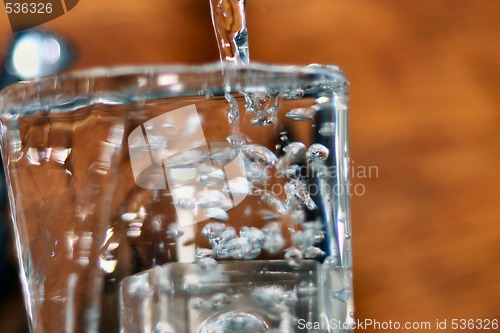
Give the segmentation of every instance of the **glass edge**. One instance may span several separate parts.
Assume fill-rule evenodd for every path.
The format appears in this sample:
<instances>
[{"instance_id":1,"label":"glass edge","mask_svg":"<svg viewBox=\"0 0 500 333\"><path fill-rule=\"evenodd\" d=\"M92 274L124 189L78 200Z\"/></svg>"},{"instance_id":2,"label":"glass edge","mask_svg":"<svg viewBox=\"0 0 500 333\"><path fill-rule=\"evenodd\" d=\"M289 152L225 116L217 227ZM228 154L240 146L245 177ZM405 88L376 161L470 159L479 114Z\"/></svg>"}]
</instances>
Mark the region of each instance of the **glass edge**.
<instances>
[{"instance_id":1,"label":"glass edge","mask_svg":"<svg viewBox=\"0 0 500 333\"><path fill-rule=\"evenodd\" d=\"M346 76L339 67L331 65L298 65L268 64L256 62L245 64L236 65L231 63L225 63L215 62L213 63L194 65L184 65L180 64L164 65L151 65L104 67L96 67L87 69L71 71L66 73L24 81L17 82L6 87L0 91L0 98L4 98L9 92L20 89L26 89L31 86L52 82L55 80L71 80L95 78L109 78L127 75L150 74L172 73L173 74L197 74L223 72L229 74L233 72L244 71L261 71L296 74L320 74L328 76L341 76L347 81Z\"/></svg>"}]
</instances>

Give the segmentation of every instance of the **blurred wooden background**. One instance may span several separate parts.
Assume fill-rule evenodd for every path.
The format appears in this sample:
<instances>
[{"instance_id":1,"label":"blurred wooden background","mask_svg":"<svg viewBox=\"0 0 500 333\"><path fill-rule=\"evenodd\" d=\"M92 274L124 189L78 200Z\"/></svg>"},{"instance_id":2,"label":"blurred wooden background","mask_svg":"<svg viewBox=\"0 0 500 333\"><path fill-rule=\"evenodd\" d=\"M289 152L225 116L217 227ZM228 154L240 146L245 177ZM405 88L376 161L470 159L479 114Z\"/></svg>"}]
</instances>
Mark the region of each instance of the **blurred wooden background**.
<instances>
[{"instance_id":1,"label":"blurred wooden background","mask_svg":"<svg viewBox=\"0 0 500 333\"><path fill-rule=\"evenodd\" d=\"M251 58L255 61L292 64L333 63L342 67L351 81L351 147L354 166L377 166L378 177L352 179L365 188L364 195L353 197L352 207L354 256L354 278L356 317L383 321L431 321L456 318L500 318L500 1L491 0L249 0L247 5ZM71 12L43 26L58 32L71 40L78 48L77 68L131 64L164 63L204 63L218 60L217 51L209 16L208 0L146 0L142 1L82 0ZM17 292L0 296L0 332L5 333L25 332L23 309ZM11 36L6 13L0 13L0 50L4 51Z\"/></svg>"}]
</instances>

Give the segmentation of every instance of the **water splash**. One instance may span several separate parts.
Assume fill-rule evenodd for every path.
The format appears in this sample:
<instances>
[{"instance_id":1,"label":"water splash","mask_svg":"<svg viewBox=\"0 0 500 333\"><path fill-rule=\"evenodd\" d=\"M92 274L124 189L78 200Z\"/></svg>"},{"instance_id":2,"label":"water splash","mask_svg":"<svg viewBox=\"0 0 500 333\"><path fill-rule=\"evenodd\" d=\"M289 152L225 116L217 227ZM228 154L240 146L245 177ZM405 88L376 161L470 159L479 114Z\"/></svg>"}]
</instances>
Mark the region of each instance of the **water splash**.
<instances>
[{"instance_id":1,"label":"water splash","mask_svg":"<svg viewBox=\"0 0 500 333\"><path fill-rule=\"evenodd\" d=\"M221 60L222 62L241 63L245 64L249 62L248 37L245 15L245 0L210 0L211 14Z\"/></svg>"},{"instance_id":2,"label":"water splash","mask_svg":"<svg viewBox=\"0 0 500 333\"><path fill-rule=\"evenodd\" d=\"M257 114L257 116L251 120L252 125L257 126L267 126L276 123L277 119L277 111L280 105L281 96L276 94L270 94L266 92L246 92L243 94L246 102L245 106L246 112L252 114Z\"/></svg>"}]
</instances>

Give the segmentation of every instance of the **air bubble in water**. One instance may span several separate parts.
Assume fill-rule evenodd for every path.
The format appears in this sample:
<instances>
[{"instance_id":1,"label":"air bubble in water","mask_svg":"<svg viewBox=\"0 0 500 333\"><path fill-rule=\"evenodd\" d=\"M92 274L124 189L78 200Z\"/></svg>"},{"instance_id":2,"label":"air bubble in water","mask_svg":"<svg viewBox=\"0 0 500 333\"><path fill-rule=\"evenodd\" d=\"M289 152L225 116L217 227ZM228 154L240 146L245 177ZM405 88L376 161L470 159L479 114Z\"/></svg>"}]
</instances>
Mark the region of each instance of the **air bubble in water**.
<instances>
[{"instance_id":1,"label":"air bubble in water","mask_svg":"<svg viewBox=\"0 0 500 333\"><path fill-rule=\"evenodd\" d=\"M268 223L262 228L262 232L266 235L270 234L274 234L278 233L281 234L281 227L280 223L276 222L270 222L272 223Z\"/></svg>"},{"instance_id":2,"label":"air bubble in water","mask_svg":"<svg viewBox=\"0 0 500 333\"><path fill-rule=\"evenodd\" d=\"M272 255L277 254L282 251L285 245L285 240L281 234L272 234L274 235L270 235L266 236L264 243L262 248L270 254Z\"/></svg>"},{"instance_id":3,"label":"air bubble in water","mask_svg":"<svg viewBox=\"0 0 500 333\"><path fill-rule=\"evenodd\" d=\"M219 237L221 242L227 242L237 237L237 235L236 230L232 227L227 227L222 232Z\"/></svg>"},{"instance_id":4,"label":"air bubble in water","mask_svg":"<svg viewBox=\"0 0 500 333\"><path fill-rule=\"evenodd\" d=\"M181 237L184 233L184 232L180 226L176 223L173 223L168 226L168 229L166 233L167 237L172 238L177 238Z\"/></svg>"},{"instance_id":5,"label":"air bubble in water","mask_svg":"<svg viewBox=\"0 0 500 333\"><path fill-rule=\"evenodd\" d=\"M322 105L326 104L329 105L331 104L331 99L330 97L322 96L317 98L313 101L317 104Z\"/></svg>"},{"instance_id":6,"label":"air bubble in water","mask_svg":"<svg viewBox=\"0 0 500 333\"><path fill-rule=\"evenodd\" d=\"M305 220L305 212L302 210L294 210L293 212L292 210L291 216L292 220L296 223L300 224L304 222Z\"/></svg>"},{"instance_id":7,"label":"air bubble in water","mask_svg":"<svg viewBox=\"0 0 500 333\"><path fill-rule=\"evenodd\" d=\"M198 260L203 258L212 257L213 259L214 253L212 249L203 248L199 248L196 253L196 260Z\"/></svg>"},{"instance_id":8,"label":"air bubble in water","mask_svg":"<svg viewBox=\"0 0 500 333\"><path fill-rule=\"evenodd\" d=\"M316 205L310 196L308 189L307 183L304 181L296 179L292 179L289 183L285 184L285 191L287 195L287 198L292 205L293 206L297 206L293 203L297 203L301 205L304 204L308 209L312 210L316 208Z\"/></svg>"},{"instance_id":9,"label":"air bubble in water","mask_svg":"<svg viewBox=\"0 0 500 333\"><path fill-rule=\"evenodd\" d=\"M253 227L242 227L240 231L240 237L243 238L248 239L249 244L251 245L251 249L245 254L243 258L248 260L249 259L253 259L259 256L261 252L261 249L263 245L264 237L264 233L260 229Z\"/></svg>"},{"instance_id":10,"label":"air bubble in water","mask_svg":"<svg viewBox=\"0 0 500 333\"><path fill-rule=\"evenodd\" d=\"M304 231L305 236L308 241L307 245L311 245L320 243L325 240L325 235L323 230L323 226L321 223L317 222L308 222L302 224Z\"/></svg>"},{"instance_id":11,"label":"air bubble in water","mask_svg":"<svg viewBox=\"0 0 500 333\"><path fill-rule=\"evenodd\" d=\"M282 144L286 144L287 143L289 139L287 133L287 131L282 131L284 132L280 132L280 140L284 143Z\"/></svg>"},{"instance_id":12,"label":"air bubble in water","mask_svg":"<svg viewBox=\"0 0 500 333\"><path fill-rule=\"evenodd\" d=\"M243 237L247 238L254 247L261 247L264 239L264 233L259 229L255 227L245 227L247 226L240 228L240 236Z\"/></svg>"},{"instance_id":13,"label":"air bubble in water","mask_svg":"<svg viewBox=\"0 0 500 333\"><path fill-rule=\"evenodd\" d=\"M237 259L241 259L248 255L249 252L252 251L253 247L248 238L242 237L238 237L228 242L228 246L233 248L231 255L232 257Z\"/></svg>"},{"instance_id":14,"label":"air bubble in water","mask_svg":"<svg viewBox=\"0 0 500 333\"><path fill-rule=\"evenodd\" d=\"M155 215L151 220L151 226L152 230L157 231L157 232L161 230L163 224L164 216L160 215Z\"/></svg>"},{"instance_id":15,"label":"air bubble in water","mask_svg":"<svg viewBox=\"0 0 500 333\"><path fill-rule=\"evenodd\" d=\"M175 200L174 201L174 205L178 208L185 210L193 210L196 206L194 199L190 198L180 198Z\"/></svg>"},{"instance_id":16,"label":"air bubble in water","mask_svg":"<svg viewBox=\"0 0 500 333\"><path fill-rule=\"evenodd\" d=\"M323 242L325 238L324 232L321 230L314 230L308 229L310 230L306 230L306 234L310 237L313 242L313 243L317 244Z\"/></svg>"},{"instance_id":17,"label":"air bubble in water","mask_svg":"<svg viewBox=\"0 0 500 333\"><path fill-rule=\"evenodd\" d=\"M279 160L277 166L278 170L284 170L288 168L292 164L300 162L304 159L306 150L306 146L300 142L293 142L282 148L285 153Z\"/></svg>"},{"instance_id":18,"label":"air bubble in water","mask_svg":"<svg viewBox=\"0 0 500 333\"><path fill-rule=\"evenodd\" d=\"M250 163L246 164L246 175L248 180L253 184L261 184L265 183L268 179L269 177L267 173L266 174L266 169L261 167L262 166L257 163Z\"/></svg>"},{"instance_id":19,"label":"air bubble in water","mask_svg":"<svg viewBox=\"0 0 500 333\"><path fill-rule=\"evenodd\" d=\"M208 319L198 332L201 333L247 333L266 332L267 324L260 318L253 314L241 312L228 311L212 317Z\"/></svg>"},{"instance_id":20,"label":"air bubble in water","mask_svg":"<svg viewBox=\"0 0 500 333\"><path fill-rule=\"evenodd\" d=\"M227 185L224 189L223 191L230 194L231 195L235 198L241 197L245 197L246 196L252 192L252 184L244 177L237 177L229 180Z\"/></svg>"},{"instance_id":21,"label":"air bubble in water","mask_svg":"<svg viewBox=\"0 0 500 333\"><path fill-rule=\"evenodd\" d=\"M202 208L227 207L231 207L232 205L228 198L221 192L216 190L204 190L206 191L199 192L197 196L198 196L197 204Z\"/></svg>"},{"instance_id":22,"label":"air bubble in water","mask_svg":"<svg viewBox=\"0 0 500 333\"><path fill-rule=\"evenodd\" d=\"M239 117L239 109L238 104L234 97L229 93L231 92L225 92L225 97L228 102L230 106L230 108L228 114L228 118L229 124L234 126L238 125Z\"/></svg>"},{"instance_id":23,"label":"air bubble in water","mask_svg":"<svg viewBox=\"0 0 500 333\"><path fill-rule=\"evenodd\" d=\"M189 151L184 151L171 156L167 160L167 168L193 168L197 166L201 160L202 156L200 151L196 150L187 150Z\"/></svg>"},{"instance_id":24,"label":"air bubble in water","mask_svg":"<svg viewBox=\"0 0 500 333\"><path fill-rule=\"evenodd\" d=\"M243 259L248 260L254 259L258 257L261 253L261 249L259 248L254 247L246 253L243 257Z\"/></svg>"},{"instance_id":25,"label":"air bubble in water","mask_svg":"<svg viewBox=\"0 0 500 333\"><path fill-rule=\"evenodd\" d=\"M315 231L313 236L312 237L313 240L315 244L317 244L323 242L325 238L324 232L322 231Z\"/></svg>"},{"instance_id":26,"label":"air bubble in water","mask_svg":"<svg viewBox=\"0 0 500 333\"><path fill-rule=\"evenodd\" d=\"M298 177L299 176L301 167L300 166L296 164L292 164L284 171L284 175L288 178L290 179L294 179Z\"/></svg>"},{"instance_id":27,"label":"air bubble in water","mask_svg":"<svg viewBox=\"0 0 500 333\"><path fill-rule=\"evenodd\" d=\"M290 290L284 294L284 298L283 301L288 307L293 308L298 301L298 298L296 292L292 290Z\"/></svg>"},{"instance_id":28,"label":"air bubble in water","mask_svg":"<svg viewBox=\"0 0 500 333\"><path fill-rule=\"evenodd\" d=\"M227 242L222 242L215 248L217 255L221 258L229 258L231 257L237 259L241 259L245 257L248 252L252 250L252 246L248 239L244 237L237 237L232 239Z\"/></svg>"},{"instance_id":29,"label":"air bubble in water","mask_svg":"<svg viewBox=\"0 0 500 333\"><path fill-rule=\"evenodd\" d=\"M207 100L212 99L214 96L214 92L212 90L206 89L200 89L199 94L200 96L204 96Z\"/></svg>"},{"instance_id":30,"label":"air bubble in water","mask_svg":"<svg viewBox=\"0 0 500 333\"><path fill-rule=\"evenodd\" d=\"M315 143L310 146L306 153L306 157L308 161L314 162L317 161L324 161L328 158L329 154L329 150L325 146L321 144Z\"/></svg>"},{"instance_id":31,"label":"air bubble in water","mask_svg":"<svg viewBox=\"0 0 500 333\"><path fill-rule=\"evenodd\" d=\"M205 216L209 219L213 219L218 221L225 222L229 219L229 217L228 213L224 210L220 208L216 207L212 208L207 208Z\"/></svg>"},{"instance_id":32,"label":"air bubble in water","mask_svg":"<svg viewBox=\"0 0 500 333\"><path fill-rule=\"evenodd\" d=\"M306 246L312 243L307 237L304 231L297 231L292 234L292 243L300 247L302 246Z\"/></svg>"},{"instance_id":33,"label":"air bubble in water","mask_svg":"<svg viewBox=\"0 0 500 333\"><path fill-rule=\"evenodd\" d=\"M243 139L242 139L235 135L230 135L226 138L231 147L241 147L244 143Z\"/></svg>"},{"instance_id":34,"label":"air bubble in water","mask_svg":"<svg viewBox=\"0 0 500 333\"><path fill-rule=\"evenodd\" d=\"M351 289L349 285L347 284L340 290L332 292L332 297L342 302L346 302L351 294Z\"/></svg>"},{"instance_id":35,"label":"air bubble in water","mask_svg":"<svg viewBox=\"0 0 500 333\"><path fill-rule=\"evenodd\" d=\"M280 215L271 211L267 210L263 210L259 212L262 214L262 219L269 222L269 221L273 221L278 219Z\"/></svg>"},{"instance_id":36,"label":"air bubble in water","mask_svg":"<svg viewBox=\"0 0 500 333\"><path fill-rule=\"evenodd\" d=\"M225 230L226 226L225 224L216 222L212 222L214 223L209 223L203 227L202 231L202 235L206 238L210 240L211 239L219 238L223 231Z\"/></svg>"},{"instance_id":37,"label":"air bubble in water","mask_svg":"<svg viewBox=\"0 0 500 333\"><path fill-rule=\"evenodd\" d=\"M211 298L208 303L209 303L210 309L213 311L220 311L230 306L231 302L231 301L229 296L223 293L218 293L211 297Z\"/></svg>"},{"instance_id":38,"label":"air bubble in water","mask_svg":"<svg viewBox=\"0 0 500 333\"><path fill-rule=\"evenodd\" d=\"M265 94L264 91L260 93L248 93L244 94L246 103L245 108L248 113L253 113L264 112L273 113L277 108L279 104L279 99L274 96Z\"/></svg>"},{"instance_id":39,"label":"air bubble in water","mask_svg":"<svg viewBox=\"0 0 500 333\"><path fill-rule=\"evenodd\" d=\"M191 308L195 310L203 310L207 308L208 306L207 302L201 298L198 297L191 300Z\"/></svg>"},{"instance_id":40,"label":"air bubble in water","mask_svg":"<svg viewBox=\"0 0 500 333\"><path fill-rule=\"evenodd\" d=\"M323 136L328 137L334 136L335 132L335 123L331 122L327 122L323 124L319 130L318 133Z\"/></svg>"},{"instance_id":41,"label":"air bubble in water","mask_svg":"<svg viewBox=\"0 0 500 333\"><path fill-rule=\"evenodd\" d=\"M293 120L298 121L308 121L312 120L314 116L317 111L317 107L308 107L306 108L297 108L287 112L286 117Z\"/></svg>"},{"instance_id":42,"label":"air bubble in water","mask_svg":"<svg viewBox=\"0 0 500 333\"><path fill-rule=\"evenodd\" d=\"M197 252L195 257L195 261L197 264L200 271L205 272L209 272L214 271L217 267L218 263L217 262L213 257L215 252L211 249L201 248L199 248Z\"/></svg>"},{"instance_id":43,"label":"air bubble in water","mask_svg":"<svg viewBox=\"0 0 500 333\"><path fill-rule=\"evenodd\" d=\"M304 90L300 89L293 89L295 90L290 90L286 92L283 93L282 96L284 99L291 100L301 99L304 95L305 94Z\"/></svg>"},{"instance_id":44,"label":"air bubble in water","mask_svg":"<svg viewBox=\"0 0 500 333\"><path fill-rule=\"evenodd\" d=\"M312 246L308 247L304 250L304 257L310 259L312 259L324 256L325 254L325 252L320 249L320 248Z\"/></svg>"},{"instance_id":45,"label":"air bubble in water","mask_svg":"<svg viewBox=\"0 0 500 333\"><path fill-rule=\"evenodd\" d=\"M329 170L324 163L321 163L313 162L311 166L314 168L312 170L316 173L316 177L320 179L331 179L332 177L331 170Z\"/></svg>"},{"instance_id":46,"label":"air bubble in water","mask_svg":"<svg viewBox=\"0 0 500 333\"><path fill-rule=\"evenodd\" d=\"M216 260L214 258L210 257L204 257L197 260L197 264L199 269L204 272L209 272L215 270L218 264Z\"/></svg>"},{"instance_id":47,"label":"air bubble in water","mask_svg":"<svg viewBox=\"0 0 500 333\"><path fill-rule=\"evenodd\" d=\"M199 181L201 185L208 186L216 186L222 184L225 180L225 176L222 170L218 169L210 173L204 174L203 174L199 177Z\"/></svg>"},{"instance_id":48,"label":"air bubble in water","mask_svg":"<svg viewBox=\"0 0 500 333\"><path fill-rule=\"evenodd\" d=\"M323 266L330 268L333 268L338 266L339 262L338 256L336 255L333 255L326 257L323 262Z\"/></svg>"},{"instance_id":49,"label":"air bubble in water","mask_svg":"<svg viewBox=\"0 0 500 333\"><path fill-rule=\"evenodd\" d=\"M283 150L289 158L291 163L295 163L299 162L304 158L306 150L306 146L303 143L299 142L291 142L290 144L283 148Z\"/></svg>"},{"instance_id":50,"label":"air bubble in water","mask_svg":"<svg viewBox=\"0 0 500 333\"><path fill-rule=\"evenodd\" d=\"M245 93L246 105L246 109L248 113L257 113L257 117L252 119L251 123L256 126L265 126L270 125L275 123L277 119L276 112L279 106L280 102L280 96L276 97L276 96L257 93Z\"/></svg>"},{"instance_id":51,"label":"air bubble in water","mask_svg":"<svg viewBox=\"0 0 500 333\"><path fill-rule=\"evenodd\" d=\"M285 291L282 287L278 286L271 286L267 287L258 287L253 290L251 294L252 297L257 304L265 309L269 310L272 309L283 301L285 295Z\"/></svg>"},{"instance_id":52,"label":"air bubble in water","mask_svg":"<svg viewBox=\"0 0 500 333\"><path fill-rule=\"evenodd\" d=\"M283 211L284 211L284 203L278 198L272 194L266 191L264 191L261 195L261 200L267 205L271 207L277 208L280 212Z\"/></svg>"},{"instance_id":53,"label":"air bubble in water","mask_svg":"<svg viewBox=\"0 0 500 333\"><path fill-rule=\"evenodd\" d=\"M295 268L300 268L303 257L303 256L302 252L298 249L294 247L287 249L285 253L285 258L286 262L292 267Z\"/></svg>"},{"instance_id":54,"label":"air bubble in water","mask_svg":"<svg viewBox=\"0 0 500 333\"><path fill-rule=\"evenodd\" d=\"M203 156L203 160L212 162L213 163L225 164L233 160L239 153L239 149L231 146L219 146L213 145L209 154Z\"/></svg>"},{"instance_id":55,"label":"air bubble in water","mask_svg":"<svg viewBox=\"0 0 500 333\"><path fill-rule=\"evenodd\" d=\"M278 159L275 154L265 147L260 145L254 144L251 144L243 146L242 150L246 157L252 161L252 162L256 162L265 165L273 165L277 163Z\"/></svg>"},{"instance_id":56,"label":"air bubble in water","mask_svg":"<svg viewBox=\"0 0 500 333\"><path fill-rule=\"evenodd\" d=\"M121 217L122 221L129 222L137 218L138 214L136 213L129 212L121 215Z\"/></svg>"},{"instance_id":57,"label":"air bubble in water","mask_svg":"<svg viewBox=\"0 0 500 333\"><path fill-rule=\"evenodd\" d=\"M299 296L312 296L318 293L318 288L314 285L316 284L305 282L307 281L301 281L297 289L297 292Z\"/></svg>"},{"instance_id":58,"label":"air bubble in water","mask_svg":"<svg viewBox=\"0 0 500 333\"><path fill-rule=\"evenodd\" d=\"M251 120L251 124L255 126L267 126L275 123L276 121L276 115L271 113L263 112L259 112L257 117L252 118Z\"/></svg>"}]
</instances>

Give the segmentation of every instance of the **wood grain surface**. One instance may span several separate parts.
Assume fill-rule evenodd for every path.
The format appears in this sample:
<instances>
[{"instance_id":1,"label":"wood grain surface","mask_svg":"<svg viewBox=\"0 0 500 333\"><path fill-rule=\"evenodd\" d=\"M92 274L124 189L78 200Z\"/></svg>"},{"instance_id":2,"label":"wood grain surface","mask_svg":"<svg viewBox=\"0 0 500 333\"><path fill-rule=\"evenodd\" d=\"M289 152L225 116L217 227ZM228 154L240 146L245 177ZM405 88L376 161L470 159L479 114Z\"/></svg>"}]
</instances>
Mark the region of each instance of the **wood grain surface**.
<instances>
[{"instance_id":1,"label":"wood grain surface","mask_svg":"<svg viewBox=\"0 0 500 333\"><path fill-rule=\"evenodd\" d=\"M356 318L395 322L448 320L448 328L439 332L452 332L449 322L452 318L500 318L500 2L495 0L249 0L247 7L252 61L288 64L333 63L342 67L351 81L351 145L353 168L375 166L378 173L366 178L361 175L352 179L363 195L353 195L352 210ZM217 51L209 16L208 0L146 0L142 1L82 0L71 12L43 26L67 37L78 49L76 68L130 64L166 63L204 63L218 60ZM18 296L0 297L0 333L18 333L23 331L23 310ZM11 35L6 14L0 12L0 50L5 50ZM438 332L434 330L415 329L407 332ZM357 330L382 333L388 330Z\"/></svg>"}]
</instances>

